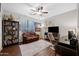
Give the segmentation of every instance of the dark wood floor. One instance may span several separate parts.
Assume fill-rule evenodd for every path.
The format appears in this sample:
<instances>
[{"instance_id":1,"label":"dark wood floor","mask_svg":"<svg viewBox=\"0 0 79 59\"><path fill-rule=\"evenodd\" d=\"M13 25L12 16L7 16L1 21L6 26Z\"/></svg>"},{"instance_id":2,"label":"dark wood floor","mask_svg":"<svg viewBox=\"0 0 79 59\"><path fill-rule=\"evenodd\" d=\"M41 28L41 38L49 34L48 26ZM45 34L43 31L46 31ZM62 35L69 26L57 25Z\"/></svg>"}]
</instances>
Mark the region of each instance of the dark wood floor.
<instances>
[{"instance_id":1,"label":"dark wood floor","mask_svg":"<svg viewBox=\"0 0 79 59\"><path fill-rule=\"evenodd\" d=\"M0 53L1 56L21 56L21 52L19 46L20 45L15 45L11 46L4 48L3 49ZM55 51L53 50L49 47L45 48L44 50L40 51L33 56L55 56ZM57 53L57 55L58 55L58 54Z\"/></svg>"},{"instance_id":2,"label":"dark wood floor","mask_svg":"<svg viewBox=\"0 0 79 59\"><path fill-rule=\"evenodd\" d=\"M15 45L11 46L3 48L3 49L0 53L1 56L21 56L21 52L19 46L20 45Z\"/></svg>"}]
</instances>

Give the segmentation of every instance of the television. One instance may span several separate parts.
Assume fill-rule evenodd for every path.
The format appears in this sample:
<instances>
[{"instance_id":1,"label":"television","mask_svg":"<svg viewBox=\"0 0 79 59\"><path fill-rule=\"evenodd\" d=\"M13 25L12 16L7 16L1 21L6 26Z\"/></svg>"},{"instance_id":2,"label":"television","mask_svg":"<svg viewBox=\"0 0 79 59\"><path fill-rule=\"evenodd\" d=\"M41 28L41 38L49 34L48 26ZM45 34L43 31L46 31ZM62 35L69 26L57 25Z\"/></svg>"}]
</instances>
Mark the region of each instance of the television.
<instances>
[{"instance_id":1,"label":"television","mask_svg":"<svg viewBox=\"0 0 79 59\"><path fill-rule=\"evenodd\" d=\"M53 27L48 27L48 32L57 33L59 33L59 27L57 26Z\"/></svg>"}]
</instances>

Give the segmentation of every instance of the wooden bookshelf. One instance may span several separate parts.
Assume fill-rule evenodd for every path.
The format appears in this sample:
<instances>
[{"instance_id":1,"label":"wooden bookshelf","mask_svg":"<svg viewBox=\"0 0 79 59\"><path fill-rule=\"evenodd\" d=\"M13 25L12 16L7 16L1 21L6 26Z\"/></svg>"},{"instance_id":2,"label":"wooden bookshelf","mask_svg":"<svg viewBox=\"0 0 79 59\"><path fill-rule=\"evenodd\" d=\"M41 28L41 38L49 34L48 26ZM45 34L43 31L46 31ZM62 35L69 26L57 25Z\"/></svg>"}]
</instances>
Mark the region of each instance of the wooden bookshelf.
<instances>
[{"instance_id":1,"label":"wooden bookshelf","mask_svg":"<svg viewBox=\"0 0 79 59\"><path fill-rule=\"evenodd\" d=\"M2 41L3 47L11 45L16 44L19 42L19 22L17 21L4 20L2 22Z\"/></svg>"}]
</instances>

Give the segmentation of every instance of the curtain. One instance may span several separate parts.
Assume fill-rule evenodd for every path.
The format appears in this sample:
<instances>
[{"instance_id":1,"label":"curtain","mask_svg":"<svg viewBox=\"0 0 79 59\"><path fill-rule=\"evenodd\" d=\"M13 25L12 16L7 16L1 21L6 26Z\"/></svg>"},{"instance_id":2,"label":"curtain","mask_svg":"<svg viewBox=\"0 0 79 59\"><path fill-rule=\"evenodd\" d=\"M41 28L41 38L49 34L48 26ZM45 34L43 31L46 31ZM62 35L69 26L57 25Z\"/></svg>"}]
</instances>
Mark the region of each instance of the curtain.
<instances>
[{"instance_id":1,"label":"curtain","mask_svg":"<svg viewBox=\"0 0 79 59\"><path fill-rule=\"evenodd\" d=\"M29 23L26 25L28 25L27 29L28 27L28 32L35 32L35 22L31 20L29 22L29 19L27 23Z\"/></svg>"},{"instance_id":2,"label":"curtain","mask_svg":"<svg viewBox=\"0 0 79 59\"><path fill-rule=\"evenodd\" d=\"M23 20L22 22L21 20L20 29L23 33L24 32L35 32L35 22L32 20Z\"/></svg>"}]
</instances>

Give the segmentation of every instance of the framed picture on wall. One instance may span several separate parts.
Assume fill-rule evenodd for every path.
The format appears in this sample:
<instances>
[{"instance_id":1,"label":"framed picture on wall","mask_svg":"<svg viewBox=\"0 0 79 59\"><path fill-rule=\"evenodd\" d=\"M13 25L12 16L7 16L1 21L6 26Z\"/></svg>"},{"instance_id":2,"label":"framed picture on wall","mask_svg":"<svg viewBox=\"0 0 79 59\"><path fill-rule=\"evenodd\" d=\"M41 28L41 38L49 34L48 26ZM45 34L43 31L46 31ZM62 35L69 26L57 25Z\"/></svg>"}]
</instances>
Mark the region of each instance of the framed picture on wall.
<instances>
[{"instance_id":1,"label":"framed picture on wall","mask_svg":"<svg viewBox=\"0 0 79 59\"><path fill-rule=\"evenodd\" d=\"M41 28L35 28L35 32L40 32L41 30Z\"/></svg>"},{"instance_id":2,"label":"framed picture on wall","mask_svg":"<svg viewBox=\"0 0 79 59\"><path fill-rule=\"evenodd\" d=\"M40 32L41 30L41 23L37 23L36 21L35 26L35 32Z\"/></svg>"}]
</instances>

